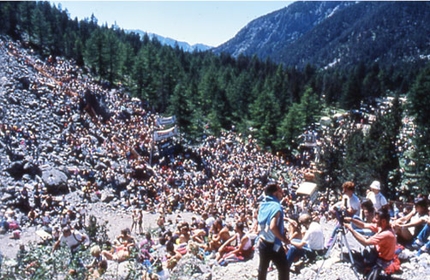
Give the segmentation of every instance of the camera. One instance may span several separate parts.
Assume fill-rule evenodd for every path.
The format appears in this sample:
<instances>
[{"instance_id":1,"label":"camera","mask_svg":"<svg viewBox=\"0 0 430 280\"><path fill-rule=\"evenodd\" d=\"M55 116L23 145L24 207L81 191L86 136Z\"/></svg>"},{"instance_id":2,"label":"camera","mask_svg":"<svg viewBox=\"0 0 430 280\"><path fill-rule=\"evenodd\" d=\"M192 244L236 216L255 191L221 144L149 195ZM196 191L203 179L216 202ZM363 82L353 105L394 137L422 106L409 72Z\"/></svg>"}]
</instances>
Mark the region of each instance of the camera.
<instances>
[{"instance_id":1,"label":"camera","mask_svg":"<svg viewBox=\"0 0 430 280\"><path fill-rule=\"evenodd\" d=\"M335 216L338 221L340 226L343 226L344 224L344 219L346 215L346 211L344 208L343 210L337 207L333 210L335 210Z\"/></svg>"},{"instance_id":2,"label":"camera","mask_svg":"<svg viewBox=\"0 0 430 280\"><path fill-rule=\"evenodd\" d=\"M344 219L347 213L346 214L347 204L347 198L345 198L344 201L344 205L343 209L339 206L334 208L335 212L336 219L338 220L340 226L343 226L344 224Z\"/></svg>"}]
</instances>

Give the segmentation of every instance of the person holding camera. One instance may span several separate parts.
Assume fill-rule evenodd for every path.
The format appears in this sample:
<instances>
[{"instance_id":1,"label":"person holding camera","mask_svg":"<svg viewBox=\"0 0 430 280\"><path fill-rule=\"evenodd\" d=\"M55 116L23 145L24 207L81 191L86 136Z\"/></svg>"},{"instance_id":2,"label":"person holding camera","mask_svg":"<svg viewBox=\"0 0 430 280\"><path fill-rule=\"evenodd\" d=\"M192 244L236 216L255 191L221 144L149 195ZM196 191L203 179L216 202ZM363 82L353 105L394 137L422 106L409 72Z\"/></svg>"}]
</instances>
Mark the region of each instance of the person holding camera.
<instances>
[{"instance_id":1,"label":"person holding camera","mask_svg":"<svg viewBox=\"0 0 430 280\"><path fill-rule=\"evenodd\" d=\"M359 216L361 207L360 200L355 193L355 183L351 181L345 181L342 186L343 193L342 200L338 202L331 207L331 211L335 213L336 217L339 221L339 225L335 227L331 236L326 245L326 248L329 248L332 244L335 236L340 226L342 225L344 217L350 217Z\"/></svg>"},{"instance_id":2,"label":"person holding camera","mask_svg":"<svg viewBox=\"0 0 430 280\"><path fill-rule=\"evenodd\" d=\"M345 223L344 225L361 245L366 246L374 246L364 257L365 262L368 266L373 268L376 265L383 269L387 268L391 263L395 256L395 249L397 241L395 233L390 224L391 217L386 209L381 209L375 213L375 219L376 223L365 223L357 218L345 217L344 221L350 223ZM359 233L353 228L352 224L354 224L361 228L366 228L371 230L376 233L368 238Z\"/></svg>"},{"instance_id":3,"label":"person holding camera","mask_svg":"<svg viewBox=\"0 0 430 280\"><path fill-rule=\"evenodd\" d=\"M269 182L265 188L265 196L259 207L258 213L259 237L258 250L259 248L260 260L258 270L258 280L265 280L267 276L267 270L271 261L274 263L278 271L278 280L289 280L289 266L287 266L287 261L285 251L282 243L288 244L289 242L285 234L284 229L283 209L280 202L283 197L283 192L279 185L273 182Z\"/></svg>"},{"instance_id":4,"label":"person holding camera","mask_svg":"<svg viewBox=\"0 0 430 280\"><path fill-rule=\"evenodd\" d=\"M355 215L359 215L361 207L360 200L354 192L355 192L355 183L351 181L346 181L348 182L343 183L342 188L343 192L342 200L335 204L334 207L341 211L345 211L345 216L352 217Z\"/></svg>"}]
</instances>

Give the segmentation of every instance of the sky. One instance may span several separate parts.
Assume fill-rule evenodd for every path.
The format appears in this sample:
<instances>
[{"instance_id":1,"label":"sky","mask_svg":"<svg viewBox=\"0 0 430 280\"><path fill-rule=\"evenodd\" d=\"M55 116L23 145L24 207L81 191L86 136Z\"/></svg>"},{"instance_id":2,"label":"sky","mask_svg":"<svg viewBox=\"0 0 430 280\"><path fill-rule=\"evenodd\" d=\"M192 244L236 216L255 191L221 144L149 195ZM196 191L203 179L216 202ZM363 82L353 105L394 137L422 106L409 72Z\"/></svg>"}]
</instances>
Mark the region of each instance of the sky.
<instances>
[{"instance_id":1,"label":"sky","mask_svg":"<svg viewBox=\"0 0 430 280\"><path fill-rule=\"evenodd\" d=\"M213 47L219 46L235 36L249 22L259 17L283 8L290 4L290 1L52 1L57 7L61 3L61 9L68 11L71 18L85 19L90 18L93 13L99 24L106 24L110 27L115 24L121 29L137 29L194 45L200 43Z\"/></svg>"}]
</instances>

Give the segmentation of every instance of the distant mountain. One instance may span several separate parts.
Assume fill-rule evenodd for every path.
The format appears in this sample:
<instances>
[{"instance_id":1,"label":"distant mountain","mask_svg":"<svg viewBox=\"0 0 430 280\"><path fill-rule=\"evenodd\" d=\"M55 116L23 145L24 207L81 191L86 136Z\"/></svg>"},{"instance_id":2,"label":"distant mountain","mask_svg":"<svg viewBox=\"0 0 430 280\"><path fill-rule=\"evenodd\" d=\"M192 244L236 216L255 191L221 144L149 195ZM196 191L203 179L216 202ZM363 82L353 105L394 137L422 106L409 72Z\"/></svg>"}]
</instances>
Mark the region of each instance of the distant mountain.
<instances>
[{"instance_id":1,"label":"distant mountain","mask_svg":"<svg viewBox=\"0 0 430 280\"><path fill-rule=\"evenodd\" d=\"M253 20L241 30L235 37L218 47L212 50L216 53L228 53L236 57L241 54L249 56L255 55L263 60L269 58L274 61L290 66L303 67L308 64L324 67L353 65L359 62L379 62L386 65L422 61L427 62L430 58L430 45L427 40L430 33L430 2L364 1L354 2L311 1L307 2L295 2L282 9Z\"/></svg>"},{"instance_id":2,"label":"distant mountain","mask_svg":"<svg viewBox=\"0 0 430 280\"><path fill-rule=\"evenodd\" d=\"M161 36L153 33L150 33L139 30L126 30L126 32L133 32L140 35L143 39L143 37L146 33L149 37L151 39L155 37L161 44L166 45L173 47L177 46L176 45L184 51L188 52L199 51L205 51L210 49L213 48L213 47L202 44L197 44L191 45L185 42L181 42L170 38Z\"/></svg>"}]
</instances>

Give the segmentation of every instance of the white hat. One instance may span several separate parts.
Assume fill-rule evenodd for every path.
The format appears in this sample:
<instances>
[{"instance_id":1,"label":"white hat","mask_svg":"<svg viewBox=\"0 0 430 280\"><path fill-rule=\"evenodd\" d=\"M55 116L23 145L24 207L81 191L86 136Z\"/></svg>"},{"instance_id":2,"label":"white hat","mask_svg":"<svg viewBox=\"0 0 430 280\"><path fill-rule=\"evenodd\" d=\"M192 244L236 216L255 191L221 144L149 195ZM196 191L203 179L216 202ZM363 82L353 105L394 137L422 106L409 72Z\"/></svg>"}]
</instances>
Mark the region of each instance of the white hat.
<instances>
[{"instance_id":1,"label":"white hat","mask_svg":"<svg viewBox=\"0 0 430 280\"><path fill-rule=\"evenodd\" d=\"M380 182L378 181L373 181L370 186L371 190L372 189L380 190Z\"/></svg>"}]
</instances>

